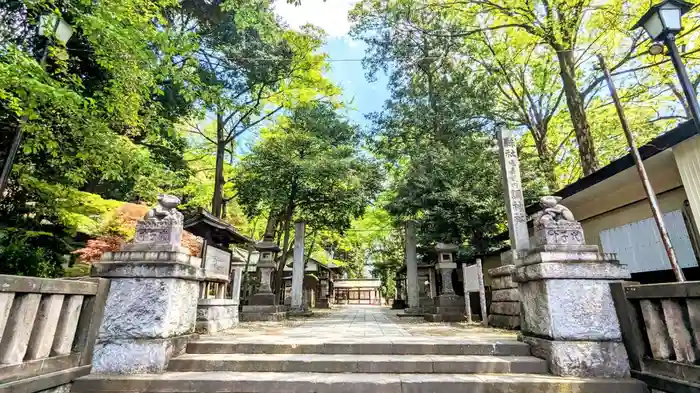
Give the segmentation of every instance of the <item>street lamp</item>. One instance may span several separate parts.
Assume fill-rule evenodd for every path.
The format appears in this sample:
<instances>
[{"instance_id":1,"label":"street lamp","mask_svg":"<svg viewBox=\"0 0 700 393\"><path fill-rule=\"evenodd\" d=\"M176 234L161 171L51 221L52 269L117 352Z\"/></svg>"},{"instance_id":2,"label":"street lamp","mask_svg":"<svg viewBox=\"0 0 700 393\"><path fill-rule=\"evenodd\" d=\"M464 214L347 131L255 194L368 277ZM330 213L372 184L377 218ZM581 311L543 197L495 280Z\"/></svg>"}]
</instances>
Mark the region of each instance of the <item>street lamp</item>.
<instances>
[{"instance_id":1,"label":"street lamp","mask_svg":"<svg viewBox=\"0 0 700 393\"><path fill-rule=\"evenodd\" d=\"M44 15L40 17L39 31L38 32L40 36L53 36L57 40L65 44L68 42L73 33L73 29L66 21L54 14L47 15Z\"/></svg>"},{"instance_id":2,"label":"street lamp","mask_svg":"<svg viewBox=\"0 0 700 393\"><path fill-rule=\"evenodd\" d=\"M52 37L61 42L65 45L72 35L73 31L70 25L57 15L53 14L40 16L38 31L38 35ZM27 119L26 116L23 116L16 128L15 135L10 149L3 165L2 173L0 173L0 198L4 198L4 193L6 186L14 161L15 157L20 145L22 136L22 123L26 123ZM49 46L47 42L40 56L37 56L37 61L43 66L48 53Z\"/></svg>"},{"instance_id":3,"label":"street lamp","mask_svg":"<svg viewBox=\"0 0 700 393\"><path fill-rule=\"evenodd\" d=\"M687 13L694 5L682 0L665 0L660 3L653 6L647 11L633 27L634 30L642 26L653 42L663 42L666 46L686 97L692 116L696 126L696 131L700 134L700 109L695 91L686 71L675 42L675 35L682 30L681 18L683 14ZM654 54L661 54L657 45L651 52Z\"/></svg>"}]
</instances>

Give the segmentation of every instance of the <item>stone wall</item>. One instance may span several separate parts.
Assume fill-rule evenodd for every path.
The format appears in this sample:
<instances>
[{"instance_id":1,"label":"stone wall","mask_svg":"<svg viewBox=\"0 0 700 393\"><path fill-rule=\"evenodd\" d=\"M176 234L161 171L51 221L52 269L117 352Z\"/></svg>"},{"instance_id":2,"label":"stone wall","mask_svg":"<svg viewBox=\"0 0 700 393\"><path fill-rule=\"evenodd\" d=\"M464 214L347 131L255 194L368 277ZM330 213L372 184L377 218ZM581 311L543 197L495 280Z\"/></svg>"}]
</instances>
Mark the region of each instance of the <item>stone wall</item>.
<instances>
[{"instance_id":1,"label":"stone wall","mask_svg":"<svg viewBox=\"0 0 700 393\"><path fill-rule=\"evenodd\" d=\"M515 265L505 265L487 271L491 277L491 301L489 319L489 325L495 327L510 329L516 329L520 327L520 296L518 284L512 280L512 275L515 270Z\"/></svg>"}]
</instances>

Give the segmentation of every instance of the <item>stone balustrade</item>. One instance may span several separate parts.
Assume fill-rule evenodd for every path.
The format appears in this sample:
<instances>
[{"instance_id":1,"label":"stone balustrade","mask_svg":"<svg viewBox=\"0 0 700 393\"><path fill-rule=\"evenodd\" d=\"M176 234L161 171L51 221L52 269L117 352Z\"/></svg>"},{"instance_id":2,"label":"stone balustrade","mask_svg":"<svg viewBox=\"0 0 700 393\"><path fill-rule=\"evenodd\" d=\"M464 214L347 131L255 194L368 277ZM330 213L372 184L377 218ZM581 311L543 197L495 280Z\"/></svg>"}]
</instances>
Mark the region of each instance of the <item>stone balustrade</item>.
<instances>
[{"instance_id":1,"label":"stone balustrade","mask_svg":"<svg viewBox=\"0 0 700 393\"><path fill-rule=\"evenodd\" d=\"M609 285L619 321L623 340L629 359L632 376L645 382L652 391L681 392L698 391L700 376L700 281L690 282L640 285L632 282L616 282Z\"/></svg>"},{"instance_id":2,"label":"stone balustrade","mask_svg":"<svg viewBox=\"0 0 700 393\"><path fill-rule=\"evenodd\" d=\"M53 279L0 275L0 384L6 391L19 392L31 392L50 389L62 392L70 392L70 383L77 378L90 373L93 351L103 313L109 287L109 280L96 278L72 279Z\"/></svg>"}]
</instances>

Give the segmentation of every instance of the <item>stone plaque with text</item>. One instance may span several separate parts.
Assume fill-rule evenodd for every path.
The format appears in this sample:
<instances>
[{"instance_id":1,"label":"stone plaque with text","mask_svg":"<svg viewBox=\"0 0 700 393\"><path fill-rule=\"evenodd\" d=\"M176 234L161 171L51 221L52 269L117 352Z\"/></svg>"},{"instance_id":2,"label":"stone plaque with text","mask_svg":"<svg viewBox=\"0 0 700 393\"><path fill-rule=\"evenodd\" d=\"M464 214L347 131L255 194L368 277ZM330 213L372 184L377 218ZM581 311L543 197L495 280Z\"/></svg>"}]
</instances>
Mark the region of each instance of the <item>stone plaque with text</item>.
<instances>
[{"instance_id":1,"label":"stone plaque with text","mask_svg":"<svg viewBox=\"0 0 700 393\"><path fill-rule=\"evenodd\" d=\"M212 280L229 281L230 277L229 277L231 258L231 253L213 246L207 244L204 263L204 272L207 280Z\"/></svg>"}]
</instances>

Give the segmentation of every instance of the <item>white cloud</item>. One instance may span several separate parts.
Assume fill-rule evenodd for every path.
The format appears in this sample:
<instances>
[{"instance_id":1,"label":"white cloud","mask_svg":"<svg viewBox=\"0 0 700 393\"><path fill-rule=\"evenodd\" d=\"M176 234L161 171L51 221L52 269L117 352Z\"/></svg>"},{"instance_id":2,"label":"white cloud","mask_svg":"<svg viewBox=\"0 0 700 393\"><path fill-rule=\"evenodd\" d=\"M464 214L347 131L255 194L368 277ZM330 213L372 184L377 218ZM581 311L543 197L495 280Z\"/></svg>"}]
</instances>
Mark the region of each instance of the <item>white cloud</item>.
<instances>
[{"instance_id":1,"label":"white cloud","mask_svg":"<svg viewBox=\"0 0 700 393\"><path fill-rule=\"evenodd\" d=\"M302 0L300 7L288 4L286 0L275 0L275 8L278 15L293 28L297 29L301 26L307 24L312 24L320 27L326 31L330 38L345 36L348 32L350 27L350 23L348 19L348 12L358 0L315 0Z\"/></svg>"}]
</instances>

